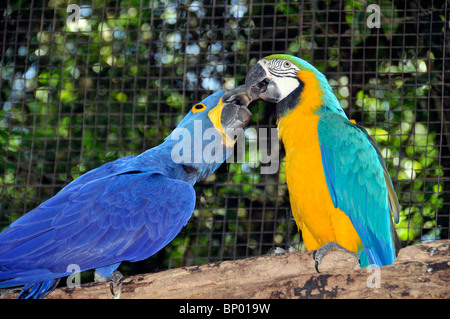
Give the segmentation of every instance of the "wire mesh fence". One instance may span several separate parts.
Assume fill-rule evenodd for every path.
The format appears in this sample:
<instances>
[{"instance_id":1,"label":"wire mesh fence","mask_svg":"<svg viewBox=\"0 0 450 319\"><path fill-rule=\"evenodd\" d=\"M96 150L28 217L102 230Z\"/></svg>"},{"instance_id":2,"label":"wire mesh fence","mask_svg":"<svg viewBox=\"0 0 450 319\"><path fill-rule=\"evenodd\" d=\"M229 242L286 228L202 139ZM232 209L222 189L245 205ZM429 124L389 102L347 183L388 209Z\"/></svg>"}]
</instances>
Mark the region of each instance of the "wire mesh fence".
<instances>
[{"instance_id":1,"label":"wire mesh fence","mask_svg":"<svg viewBox=\"0 0 450 319\"><path fill-rule=\"evenodd\" d=\"M385 159L401 204L401 218L396 230L404 244L448 238L450 202L450 74L447 70L450 62L449 1L248 1L244 0L216 1L73 0L25 1L5 0L0 5L0 200L0 230L53 195L78 176L107 162L129 155L136 155L162 142L195 103L220 88L229 89L244 83L246 71L262 57L276 53L286 53L301 57L310 62L326 75L347 115L365 127L377 142ZM304 248L291 214L284 170L284 150L280 152L281 165L275 174L260 174L261 163L248 161L253 155L247 148L246 163L226 163L209 178L196 186L197 204L193 217L171 244L148 260L132 264L123 264L120 269L127 274L266 254L273 246ZM253 115L249 128L276 128L274 105L259 102L251 106ZM367 7L376 4L380 12L378 25L374 12ZM256 137L248 130L246 141Z\"/></svg>"}]
</instances>

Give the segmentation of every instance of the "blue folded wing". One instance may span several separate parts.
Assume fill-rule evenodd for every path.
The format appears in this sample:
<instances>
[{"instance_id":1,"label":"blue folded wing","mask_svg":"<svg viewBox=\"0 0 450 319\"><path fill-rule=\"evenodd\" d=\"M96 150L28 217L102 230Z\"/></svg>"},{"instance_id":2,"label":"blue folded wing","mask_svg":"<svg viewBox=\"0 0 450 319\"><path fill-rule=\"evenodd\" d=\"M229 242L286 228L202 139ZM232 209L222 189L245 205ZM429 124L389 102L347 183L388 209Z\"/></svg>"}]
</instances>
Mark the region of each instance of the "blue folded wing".
<instances>
[{"instance_id":1,"label":"blue folded wing","mask_svg":"<svg viewBox=\"0 0 450 319\"><path fill-rule=\"evenodd\" d=\"M319 141L324 171L328 188L334 205L347 214L361 239L365 252L359 255L363 267L369 264L374 264L379 266L391 264L395 258L395 250L392 235L392 225L390 209L390 196L384 170L384 165L374 144L368 138L364 130L353 124L347 119L337 114L331 113L322 116L318 124Z\"/></svg>"},{"instance_id":2,"label":"blue folded wing","mask_svg":"<svg viewBox=\"0 0 450 319\"><path fill-rule=\"evenodd\" d=\"M146 259L164 247L176 236L191 217L195 204L195 192L192 186L186 182L169 178L155 172L123 171L123 167L118 170L112 167L99 167L103 172L91 172L74 181L56 195L10 225L0 236L0 288L32 283L49 281L46 285L50 286L51 280L71 274L66 267L75 263L82 270L104 267L123 261L136 261ZM109 175L104 175L109 170Z\"/></svg>"}]
</instances>

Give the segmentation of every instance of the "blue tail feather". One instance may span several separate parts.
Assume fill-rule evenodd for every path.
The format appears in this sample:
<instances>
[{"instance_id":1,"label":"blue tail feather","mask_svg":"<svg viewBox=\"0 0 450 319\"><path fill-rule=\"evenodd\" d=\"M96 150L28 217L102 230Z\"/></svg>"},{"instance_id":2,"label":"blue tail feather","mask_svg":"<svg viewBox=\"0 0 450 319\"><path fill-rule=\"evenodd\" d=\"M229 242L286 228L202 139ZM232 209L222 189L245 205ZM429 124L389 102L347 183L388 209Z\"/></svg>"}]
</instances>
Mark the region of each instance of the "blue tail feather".
<instances>
[{"instance_id":1,"label":"blue tail feather","mask_svg":"<svg viewBox=\"0 0 450 319\"><path fill-rule=\"evenodd\" d=\"M56 288L60 280L60 278L56 278L58 279L54 279L36 283L28 284L26 284L20 293L18 297L18 299L41 299L45 297Z\"/></svg>"}]
</instances>

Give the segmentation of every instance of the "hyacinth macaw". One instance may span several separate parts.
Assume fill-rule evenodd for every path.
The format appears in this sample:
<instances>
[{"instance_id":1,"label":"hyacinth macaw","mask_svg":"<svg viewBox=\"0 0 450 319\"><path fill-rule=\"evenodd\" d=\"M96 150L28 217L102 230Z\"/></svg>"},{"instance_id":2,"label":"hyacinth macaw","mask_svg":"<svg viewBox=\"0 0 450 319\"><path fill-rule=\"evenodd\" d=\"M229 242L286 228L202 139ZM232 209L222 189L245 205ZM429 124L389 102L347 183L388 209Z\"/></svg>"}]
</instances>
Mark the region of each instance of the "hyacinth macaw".
<instances>
[{"instance_id":1,"label":"hyacinth macaw","mask_svg":"<svg viewBox=\"0 0 450 319\"><path fill-rule=\"evenodd\" d=\"M399 242L392 220L392 213L397 223L399 216L399 204L389 175L377 145L364 128L349 120L332 90L325 76L309 63L299 58L288 55L272 55L260 60L246 75L247 94L253 99L259 98L276 104L278 134L286 150L285 171L292 212L307 250L315 250L316 268L328 250L334 247L342 247L358 255L362 268L369 265L373 267L392 264L399 248Z\"/></svg>"},{"instance_id":2,"label":"hyacinth macaw","mask_svg":"<svg viewBox=\"0 0 450 319\"><path fill-rule=\"evenodd\" d=\"M67 270L68 265L74 264L79 266L80 270L96 269L96 278L110 278L123 260L133 262L148 258L170 243L190 218L194 209L196 197L193 185L198 181L211 175L231 153L237 137L228 133L246 126L252 114L246 107L250 102L245 93L245 86L227 92L220 90L196 104L163 143L137 156L129 156L103 165L80 176L47 201L14 222L0 234L0 288L24 285L19 298L43 298L55 288L61 277L72 275L72 269ZM209 130L207 139L213 140L211 130L216 133L218 147L210 147L209 152L204 150L210 143L202 142L203 134ZM194 153L200 149L200 156L193 160Z\"/></svg>"}]
</instances>

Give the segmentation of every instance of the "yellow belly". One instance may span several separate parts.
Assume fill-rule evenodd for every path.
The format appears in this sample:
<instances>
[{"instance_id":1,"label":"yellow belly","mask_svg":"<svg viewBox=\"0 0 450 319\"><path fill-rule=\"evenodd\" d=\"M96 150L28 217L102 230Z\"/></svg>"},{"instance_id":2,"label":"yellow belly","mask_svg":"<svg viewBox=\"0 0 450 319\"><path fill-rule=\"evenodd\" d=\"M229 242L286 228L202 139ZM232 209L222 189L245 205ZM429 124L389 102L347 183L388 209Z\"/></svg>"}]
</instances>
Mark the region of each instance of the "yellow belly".
<instances>
[{"instance_id":1,"label":"yellow belly","mask_svg":"<svg viewBox=\"0 0 450 319\"><path fill-rule=\"evenodd\" d=\"M338 208L335 208L330 196L326 182L322 164L317 128L319 117L315 115L307 116L303 115L297 119L293 130L292 125L284 126L292 129L284 129L283 126L288 124L285 120L279 123L280 136L283 141L286 151L286 163L285 168L292 212L298 228L302 231L302 236L307 250L315 250L328 242L333 241L354 252L358 252L358 247L362 245L360 239L347 215Z\"/></svg>"}]
</instances>

